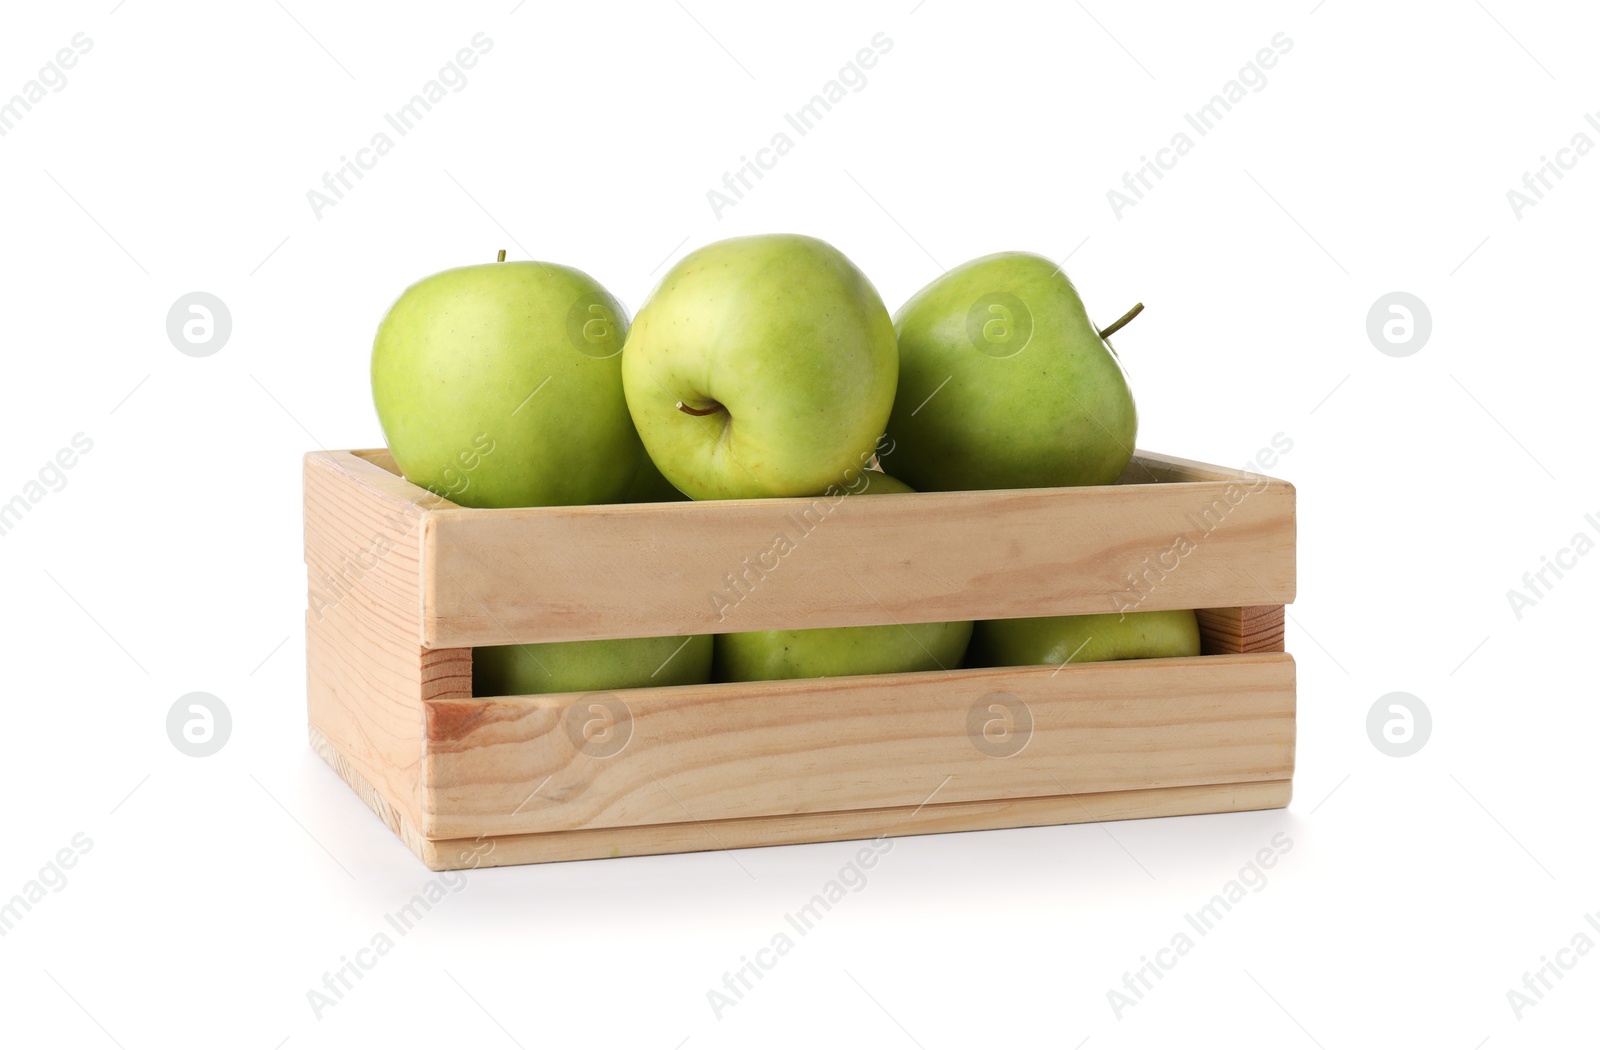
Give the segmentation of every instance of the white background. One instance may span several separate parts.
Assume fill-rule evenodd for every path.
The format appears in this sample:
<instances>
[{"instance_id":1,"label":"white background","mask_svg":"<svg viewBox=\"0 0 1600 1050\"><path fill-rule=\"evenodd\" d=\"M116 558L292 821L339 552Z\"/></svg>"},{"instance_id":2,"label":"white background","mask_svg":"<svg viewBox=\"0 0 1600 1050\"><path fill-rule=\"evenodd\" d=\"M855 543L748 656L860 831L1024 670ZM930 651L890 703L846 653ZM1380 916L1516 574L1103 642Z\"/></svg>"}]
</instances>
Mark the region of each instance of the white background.
<instances>
[{"instance_id":1,"label":"white background","mask_svg":"<svg viewBox=\"0 0 1600 1050\"><path fill-rule=\"evenodd\" d=\"M93 48L0 142L5 370L0 502L11 498L79 431L94 447L0 544L5 583L7 714L0 900L20 891L79 832L93 843L68 876L0 940L0 1024L30 1045L295 1047L368 1045L917 1046L1570 1047L1595 1041L1600 952L1585 957L1519 1021L1506 996L1600 912L1593 652L1599 557L1585 559L1518 620L1505 594L1600 515L1594 465L1596 157L1583 157L1538 205L1516 214L1506 195L1600 110L1592 9L1490 1L1179 4L861 3L774 8L709 0L612 5L212 3L102 2L7 7L0 37L0 97L19 89L80 31ZM1240 465L1280 431L1295 443L1274 472L1299 487L1299 591L1287 640L1300 665L1296 799L1287 811L903 839L855 892L719 1020L706 999L856 852L842 844L476 871L320 1020L306 997L432 877L309 749L305 739L300 464L303 451L380 444L366 373L374 325L407 282L498 250L580 266L636 309L666 262L712 239L761 231L803 231L833 241L873 278L891 309L949 265L1004 248L1060 257L1102 324L1139 299L1149 309L1117 340L1140 402L1143 448ZM1294 846L1253 893L1120 1020L1106 997L1280 831ZM306 196L479 31L493 49L340 203L316 216ZM881 31L893 49L743 200L717 218L706 195ZM1106 195L1281 31L1293 49L1140 203L1117 216ZM233 713L232 739L212 758L186 758L166 738L168 707L194 689L217 694ZM1387 758L1366 737L1367 709L1395 689L1418 695L1434 714L1432 739L1412 758ZM169 306L196 289L226 301L234 331L214 357L180 355L164 330ZM1433 334L1413 357L1382 355L1365 334L1369 306L1398 289L1428 304Z\"/></svg>"}]
</instances>

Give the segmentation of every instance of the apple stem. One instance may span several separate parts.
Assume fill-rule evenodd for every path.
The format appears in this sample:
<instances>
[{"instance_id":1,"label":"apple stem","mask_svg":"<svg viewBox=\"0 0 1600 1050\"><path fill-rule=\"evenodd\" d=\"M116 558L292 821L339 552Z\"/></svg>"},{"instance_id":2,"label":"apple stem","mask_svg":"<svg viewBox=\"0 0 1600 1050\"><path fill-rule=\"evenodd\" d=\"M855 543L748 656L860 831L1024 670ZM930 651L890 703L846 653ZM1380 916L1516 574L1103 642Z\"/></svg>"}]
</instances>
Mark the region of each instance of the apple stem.
<instances>
[{"instance_id":1,"label":"apple stem","mask_svg":"<svg viewBox=\"0 0 1600 1050\"><path fill-rule=\"evenodd\" d=\"M506 258L506 249L501 248L498 252L496 262L504 262Z\"/></svg>"},{"instance_id":2,"label":"apple stem","mask_svg":"<svg viewBox=\"0 0 1600 1050\"><path fill-rule=\"evenodd\" d=\"M1106 328L1097 332L1102 341L1107 339L1126 325L1144 310L1144 304L1140 301L1118 319Z\"/></svg>"},{"instance_id":3,"label":"apple stem","mask_svg":"<svg viewBox=\"0 0 1600 1050\"><path fill-rule=\"evenodd\" d=\"M677 409L689 415L699 417L708 416L723 410L723 406L719 402L711 401L709 407L701 408L692 407L679 400L676 405Z\"/></svg>"}]
</instances>

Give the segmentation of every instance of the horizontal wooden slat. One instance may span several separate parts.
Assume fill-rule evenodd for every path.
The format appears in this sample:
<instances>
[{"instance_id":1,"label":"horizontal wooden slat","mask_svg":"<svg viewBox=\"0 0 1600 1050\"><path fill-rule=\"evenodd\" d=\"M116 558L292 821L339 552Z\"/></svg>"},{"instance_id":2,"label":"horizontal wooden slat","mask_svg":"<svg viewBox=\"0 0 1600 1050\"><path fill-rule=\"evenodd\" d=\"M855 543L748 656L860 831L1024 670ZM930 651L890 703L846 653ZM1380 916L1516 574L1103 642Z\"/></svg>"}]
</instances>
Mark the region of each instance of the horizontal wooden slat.
<instances>
[{"instance_id":1,"label":"horizontal wooden slat","mask_svg":"<svg viewBox=\"0 0 1600 1050\"><path fill-rule=\"evenodd\" d=\"M440 647L1068 614L1289 603L1294 598L1294 489L1287 482L1239 479L1057 489L949 492L834 499L826 498L431 512L425 530L424 645Z\"/></svg>"},{"instance_id":2,"label":"horizontal wooden slat","mask_svg":"<svg viewBox=\"0 0 1600 1050\"><path fill-rule=\"evenodd\" d=\"M430 869L438 870L715 850L925 834L1071 824L1114 820L1283 808L1290 803L1292 789L1289 779L1240 783L1151 789L1034 798L943 804L936 802L923 806L621 828L609 828L436 841L423 840L407 829L399 833ZM873 843L873 856L881 857L893 848Z\"/></svg>"},{"instance_id":3,"label":"horizontal wooden slat","mask_svg":"<svg viewBox=\"0 0 1600 1050\"><path fill-rule=\"evenodd\" d=\"M433 700L425 703L423 837L437 839L919 805L945 780L939 799L953 802L1285 779L1292 773L1294 741L1294 663L1286 653L820 679L633 690L600 694ZM580 728L590 721L627 740L619 752L586 744ZM984 728L1004 739L984 741Z\"/></svg>"},{"instance_id":4,"label":"horizontal wooden slat","mask_svg":"<svg viewBox=\"0 0 1600 1050\"><path fill-rule=\"evenodd\" d=\"M426 866L440 870L729 849L937 833L1045 826L1128 819L1283 808L1292 800L1290 779L958 803L940 803L938 791L926 805L617 828L435 840L424 839L405 814L395 810L314 726L309 730L313 748Z\"/></svg>"}]
</instances>

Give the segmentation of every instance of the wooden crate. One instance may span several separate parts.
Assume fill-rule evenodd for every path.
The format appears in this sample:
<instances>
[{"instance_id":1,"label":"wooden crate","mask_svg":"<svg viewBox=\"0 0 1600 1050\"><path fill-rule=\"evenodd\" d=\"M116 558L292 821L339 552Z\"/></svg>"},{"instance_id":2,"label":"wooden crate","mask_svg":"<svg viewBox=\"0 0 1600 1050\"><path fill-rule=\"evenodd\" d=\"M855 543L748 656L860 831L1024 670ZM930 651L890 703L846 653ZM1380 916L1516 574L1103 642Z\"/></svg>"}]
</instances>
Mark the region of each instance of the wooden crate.
<instances>
[{"instance_id":1,"label":"wooden crate","mask_svg":"<svg viewBox=\"0 0 1600 1050\"><path fill-rule=\"evenodd\" d=\"M1295 734L1295 668L1283 645L1283 607L1295 596L1295 490L1286 482L1141 451L1116 486L827 498L483 510L462 508L403 480L386 450L313 452L305 458L308 694L311 744L431 869L455 868L1282 807L1290 800ZM1200 608L1206 655L1190 658L619 690L611 693L473 698L470 654L476 645L1107 612L1122 603L1143 610Z\"/></svg>"}]
</instances>

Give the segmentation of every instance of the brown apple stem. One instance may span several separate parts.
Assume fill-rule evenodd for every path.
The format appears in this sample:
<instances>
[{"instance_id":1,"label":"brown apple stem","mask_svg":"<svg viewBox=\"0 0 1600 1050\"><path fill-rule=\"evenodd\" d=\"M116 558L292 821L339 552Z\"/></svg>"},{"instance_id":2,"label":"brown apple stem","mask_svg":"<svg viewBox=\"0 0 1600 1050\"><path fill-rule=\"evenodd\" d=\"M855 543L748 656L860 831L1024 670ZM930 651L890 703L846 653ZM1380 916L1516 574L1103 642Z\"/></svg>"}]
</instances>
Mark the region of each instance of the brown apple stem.
<instances>
[{"instance_id":1,"label":"brown apple stem","mask_svg":"<svg viewBox=\"0 0 1600 1050\"><path fill-rule=\"evenodd\" d=\"M498 252L496 262L504 262L506 258L506 249L501 248Z\"/></svg>"},{"instance_id":2,"label":"brown apple stem","mask_svg":"<svg viewBox=\"0 0 1600 1050\"><path fill-rule=\"evenodd\" d=\"M1145 305L1141 302L1136 304L1117 320L1106 328L1099 331L1098 335L1103 340L1107 339L1126 325L1143 311Z\"/></svg>"},{"instance_id":3,"label":"brown apple stem","mask_svg":"<svg viewBox=\"0 0 1600 1050\"><path fill-rule=\"evenodd\" d=\"M680 400L676 405L677 409L689 415L699 417L708 416L723 410L723 406L719 402L711 401L708 407L702 408L695 408Z\"/></svg>"}]
</instances>

